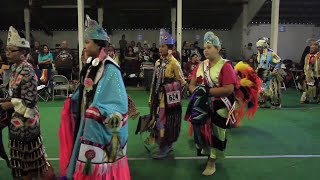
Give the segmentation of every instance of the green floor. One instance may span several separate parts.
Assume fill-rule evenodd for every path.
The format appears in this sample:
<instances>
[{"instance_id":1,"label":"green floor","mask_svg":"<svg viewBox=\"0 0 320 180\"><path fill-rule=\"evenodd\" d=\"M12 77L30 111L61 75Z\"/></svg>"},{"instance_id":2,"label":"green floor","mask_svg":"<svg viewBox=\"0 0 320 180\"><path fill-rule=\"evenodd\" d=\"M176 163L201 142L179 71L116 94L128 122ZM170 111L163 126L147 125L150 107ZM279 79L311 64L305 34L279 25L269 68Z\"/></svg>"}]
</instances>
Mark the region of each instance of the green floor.
<instances>
[{"instance_id":1,"label":"green floor","mask_svg":"<svg viewBox=\"0 0 320 180\"><path fill-rule=\"evenodd\" d=\"M320 105L314 104L299 104L300 92L293 90L288 90L283 92L283 109L279 110L259 109L254 118L248 121L243 119L242 126L228 131L228 142L226 156L257 156L280 155L320 155L320 132L318 128L320 127ZM201 173L205 166L205 159L188 160L184 159L175 160L173 157L193 157L196 155L191 137L187 137L188 129L188 123L182 121L182 128L179 140L174 144L174 150L167 159L158 161L152 160L130 160L129 163L132 179L135 180L153 179L160 180L164 179L169 180L190 179L255 180L283 179L298 180L302 179L311 180L319 180L320 176L319 165L320 157L298 158L240 158L242 159L228 158L217 162L217 171L214 176L208 177L202 177ZM60 114L63 101L58 101L54 102L38 102L41 116L41 127L47 152L50 158L59 158L59 143L57 133L60 122ZM129 158L148 158L152 156L147 153L142 144L141 137L133 134L138 120L129 120L129 141L127 154ZM148 113L147 102L148 96L148 92L144 91L135 91L131 90L127 91L134 100L139 108L142 115ZM0 180L4 180L11 179L10 172L6 167L4 161L0 161ZM58 173L59 165L58 161L51 161ZM7 143L7 129L3 132L6 145ZM184 99L184 112L189 101ZM156 147L152 146L153 151L156 151Z\"/></svg>"}]
</instances>

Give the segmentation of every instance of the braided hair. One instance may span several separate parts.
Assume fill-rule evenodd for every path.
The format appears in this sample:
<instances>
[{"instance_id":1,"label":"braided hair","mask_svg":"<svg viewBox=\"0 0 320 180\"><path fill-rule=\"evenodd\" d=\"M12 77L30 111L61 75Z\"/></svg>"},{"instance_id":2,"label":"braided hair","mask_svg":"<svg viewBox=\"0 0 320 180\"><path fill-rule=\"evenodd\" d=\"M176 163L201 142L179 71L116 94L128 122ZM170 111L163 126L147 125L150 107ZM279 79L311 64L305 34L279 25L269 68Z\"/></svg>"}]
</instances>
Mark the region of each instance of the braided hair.
<instances>
[{"instance_id":1,"label":"braided hair","mask_svg":"<svg viewBox=\"0 0 320 180\"><path fill-rule=\"evenodd\" d=\"M77 115L75 121L74 141L76 140L77 134L80 127L81 117L82 116L81 111L81 105L83 97L84 85L84 80L86 76L88 70L91 65L90 73L89 71L88 78L94 79L98 71L102 64L101 60L97 66L91 66L93 61L92 61L89 63L85 64L85 65L80 72L80 82L79 91L78 104ZM88 108L89 104L87 103L92 102L96 90L96 86L93 86L93 89L90 91L86 93L86 103L85 101L86 107L84 108ZM100 47L100 51L103 49L101 48L105 48L107 44L107 41L103 40L97 40L93 39L94 43L98 45Z\"/></svg>"}]
</instances>

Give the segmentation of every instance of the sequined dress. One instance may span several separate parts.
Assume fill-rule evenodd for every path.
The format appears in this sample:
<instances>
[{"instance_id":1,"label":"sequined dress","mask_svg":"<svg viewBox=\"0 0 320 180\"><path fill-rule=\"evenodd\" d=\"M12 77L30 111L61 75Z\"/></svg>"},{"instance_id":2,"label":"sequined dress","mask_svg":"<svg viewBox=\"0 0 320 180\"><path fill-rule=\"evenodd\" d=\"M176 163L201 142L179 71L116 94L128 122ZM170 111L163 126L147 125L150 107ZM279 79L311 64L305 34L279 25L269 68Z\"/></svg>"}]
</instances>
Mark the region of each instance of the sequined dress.
<instances>
[{"instance_id":1,"label":"sequined dress","mask_svg":"<svg viewBox=\"0 0 320 180\"><path fill-rule=\"evenodd\" d=\"M85 78L84 82L85 86L81 106L81 112L82 116L80 126L71 157L68 172L68 179L87 179L122 180L126 180L130 179L130 174L126 154L128 135L128 99L120 71L119 67L116 62L107 56L103 61L101 66L98 71L92 85L95 89L94 97L90 101L86 100L86 91L90 90ZM76 102L78 100L79 92L75 92L71 99Z\"/></svg>"}]
</instances>

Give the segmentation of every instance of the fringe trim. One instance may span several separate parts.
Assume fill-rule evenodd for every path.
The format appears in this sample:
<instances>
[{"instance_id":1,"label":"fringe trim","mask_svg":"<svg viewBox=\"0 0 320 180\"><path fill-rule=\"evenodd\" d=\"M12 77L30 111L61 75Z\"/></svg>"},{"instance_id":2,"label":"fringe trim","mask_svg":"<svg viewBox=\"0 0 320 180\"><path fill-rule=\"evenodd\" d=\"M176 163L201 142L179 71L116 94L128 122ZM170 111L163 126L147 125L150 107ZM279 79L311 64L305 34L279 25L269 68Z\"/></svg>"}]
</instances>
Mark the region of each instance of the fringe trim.
<instances>
[{"instance_id":1,"label":"fringe trim","mask_svg":"<svg viewBox=\"0 0 320 180\"><path fill-rule=\"evenodd\" d=\"M128 97L128 117L132 119L136 119L139 115L140 113L138 109L137 110L136 105L129 95L127 95Z\"/></svg>"},{"instance_id":2,"label":"fringe trim","mask_svg":"<svg viewBox=\"0 0 320 180\"><path fill-rule=\"evenodd\" d=\"M43 175L47 172L49 168L48 163L44 157L41 157L41 158L34 162L30 162L26 163L21 161L22 160L17 160L11 159L12 173L14 177L19 177L24 176L28 174L33 172L37 172L38 175Z\"/></svg>"},{"instance_id":3,"label":"fringe trim","mask_svg":"<svg viewBox=\"0 0 320 180\"><path fill-rule=\"evenodd\" d=\"M12 173L14 177L19 177L27 175L30 173L37 173L40 177L40 175L45 173L49 168L48 163L45 157L44 156L45 154L43 148L42 139L41 134L32 141L30 142L24 142L14 139L10 139L9 144L11 160L10 162L12 167Z\"/></svg>"},{"instance_id":4,"label":"fringe trim","mask_svg":"<svg viewBox=\"0 0 320 180\"><path fill-rule=\"evenodd\" d=\"M181 127L182 109L181 105L177 105L175 106L170 108L166 108L165 111L166 116L165 129L165 133L164 131L166 142L170 143L174 142L178 139L180 132Z\"/></svg>"},{"instance_id":5,"label":"fringe trim","mask_svg":"<svg viewBox=\"0 0 320 180\"><path fill-rule=\"evenodd\" d=\"M37 160L30 162L24 162L20 160L11 159L12 170L13 169L20 169L24 171L27 171L40 168L44 166L47 166L47 162L45 158L44 157L43 155L42 157Z\"/></svg>"},{"instance_id":6,"label":"fringe trim","mask_svg":"<svg viewBox=\"0 0 320 180\"><path fill-rule=\"evenodd\" d=\"M10 155L12 160L13 159L22 160L27 162L31 162L39 159L44 156L45 153L44 152L42 148L40 148L38 149L32 153L30 153L26 154L20 151L15 150L11 150Z\"/></svg>"},{"instance_id":7,"label":"fringe trim","mask_svg":"<svg viewBox=\"0 0 320 180\"><path fill-rule=\"evenodd\" d=\"M42 139L41 135L37 137L36 140L32 141L31 141L27 143L14 139L9 140L9 147L10 149L19 151L26 152L30 153L42 147Z\"/></svg>"}]
</instances>

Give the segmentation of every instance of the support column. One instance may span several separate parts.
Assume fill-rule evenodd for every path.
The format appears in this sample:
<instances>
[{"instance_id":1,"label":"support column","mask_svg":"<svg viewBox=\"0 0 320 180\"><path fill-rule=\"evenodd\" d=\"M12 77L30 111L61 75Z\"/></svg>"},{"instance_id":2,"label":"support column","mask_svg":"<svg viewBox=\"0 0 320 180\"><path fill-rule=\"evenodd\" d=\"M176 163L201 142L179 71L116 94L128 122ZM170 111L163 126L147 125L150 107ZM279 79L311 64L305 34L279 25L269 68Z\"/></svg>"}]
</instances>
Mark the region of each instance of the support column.
<instances>
[{"instance_id":1,"label":"support column","mask_svg":"<svg viewBox=\"0 0 320 180\"><path fill-rule=\"evenodd\" d=\"M172 28L172 32L171 33L173 38L176 40L176 29L175 31L176 27L176 22L177 16L176 18L177 14L176 16L177 11L176 13L176 8L171 8L171 16Z\"/></svg>"},{"instance_id":2,"label":"support column","mask_svg":"<svg viewBox=\"0 0 320 180\"><path fill-rule=\"evenodd\" d=\"M25 8L24 10L24 14L25 30L26 40L29 41L30 44L30 13L29 8Z\"/></svg>"},{"instance_id":3,"label":"support column","mask_svg":"<svg viewBox=\"0 0 320 180\"><path fill-rule=\"evenodd\" d=\"M82 67L81 57L84 46L84 42L83 38L84 34L84 4L84 0L77 0L78 6L77 5L78 11L78 33L79 49L79 67L81 71Z\"/></svg>"},{"instance_id":4,"label":"support column","mask_svg":"<svg viewBox=\"0 0 320 180\"><path fill-rule=\"evenodd\" d=\"M241 59L241 51L244 46L244 45L248 43L248 34L247 36L249 22L252 20L263 5L264 4L266 0L250 0L248 1L243 3L243 8L242 12L233 25L232 29L230 32L231 39L235 40L230 44L226 44L223 46L230 50L229 53L231 59ZM251 42L254 43L256 42Z\"/></svg>"},{"instance_id":5,"label":"support column","mask_svg":"<svg viewBox=\"0 0 320 180\"><path fill-rule=\"evenodd\" d=\"M241 36L242 34L242 38L241 42L242 40L241 46L242 44L241 48L244 48L245 44L246 46L248 42L246 41L248 41L247 37L248 23L248 3L244 3L243 5L242 18L242 30L241 34L242 32Z\"/></svg>"},{"instance_id":6,"label":"support column","mask_svg":"<svg viewBox=\"0 0 320 180\"><path fill-rule=\"evenodd\" d=\"M98 8L98 21L100 26L103 26L103 15L104 11L103 8Z\"/></svg>"},{"instance_id":7,"label":"support column","mask_svg":"<svg viewBox=\"0 0 320 180\"><path fill-rule=\"evenodd\" d=\"M271 49L272 47L273 51L277 53L278 41L279 23L279 8L280 0L272 0L272 6L271 23L271 40L270 45L271 43Z\"/></svg>"},{"instance_id":8,"label":"support column","mask_svg":"<svg viewBox=\"0 0 320 180\"><path fill-rule=\"evenodd\" d=\"M177 44L177 51L181 53L179 54L183 53L181 52L182 46L182 0L177 0L177 42L176 40ZM181 57L180 58L181 60Z\"/></svg>"}]
</instances>

